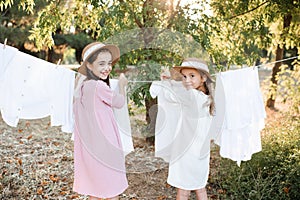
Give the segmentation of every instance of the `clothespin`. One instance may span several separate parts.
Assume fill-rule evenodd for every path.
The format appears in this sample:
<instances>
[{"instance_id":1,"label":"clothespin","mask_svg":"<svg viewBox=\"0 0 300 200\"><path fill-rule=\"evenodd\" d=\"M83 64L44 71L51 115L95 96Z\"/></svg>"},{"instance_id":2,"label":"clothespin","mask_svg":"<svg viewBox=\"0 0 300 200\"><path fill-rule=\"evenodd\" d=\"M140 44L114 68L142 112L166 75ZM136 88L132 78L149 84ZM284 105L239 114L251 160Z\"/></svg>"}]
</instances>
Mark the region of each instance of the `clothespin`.
<instances>
[{"instance_id":1,"label":"clothespin","mask_svg":"<svg viewBox=\"0 0 300 200\"><path fill-rule=\"evenodd\" d=\"M61 59L59 59L56 65L56 69L58 67L61 61Z\"/></svg>"},{"instance_id":2,"label":"clothespin","mask_svg":"<svg viewBox=\"0 0 300 200\"><path fill-rule=\"evenodd\" d=\"M5 38L3 48L4 50L6 48L7 40L7 38Z\"/></svg>"}]
</instances>

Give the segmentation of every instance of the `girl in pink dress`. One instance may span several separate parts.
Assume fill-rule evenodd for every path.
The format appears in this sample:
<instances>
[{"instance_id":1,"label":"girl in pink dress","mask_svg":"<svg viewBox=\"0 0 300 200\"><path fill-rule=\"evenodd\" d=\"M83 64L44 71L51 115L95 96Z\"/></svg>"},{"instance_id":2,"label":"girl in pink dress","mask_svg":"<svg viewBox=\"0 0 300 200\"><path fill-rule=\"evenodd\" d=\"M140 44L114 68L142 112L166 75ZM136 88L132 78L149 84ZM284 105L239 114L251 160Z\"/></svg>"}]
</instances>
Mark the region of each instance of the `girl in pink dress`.
<instances>
[{"instance_id":1,"label":"girl in pink dress","mask_svg":"<svg viewBox=\"0 0 300 200\"><path fill-rule=\"evenodd\" d=\"M119 60L120 54L118 47L111 45L106 45L99 42L93 42L85 47L82 54L83 63L80 67L78 71L87 77L80 87L80 91L74 102L74 116L75 120L74 137L74 183L73 187L74 191L84 195L88 195L90 199L94 200L103 198L108 199L118 199L118 195L124 192L128 185L125 166L125 158L121 143L118 128L113 113L113 107L120 108L124 105L125 99L125 92L124 88L127 84L127 80L123 73L119 78L119 93L115 93L110 89L109 80L109 75L114 64Z\"/></svg>"}]
</instances>

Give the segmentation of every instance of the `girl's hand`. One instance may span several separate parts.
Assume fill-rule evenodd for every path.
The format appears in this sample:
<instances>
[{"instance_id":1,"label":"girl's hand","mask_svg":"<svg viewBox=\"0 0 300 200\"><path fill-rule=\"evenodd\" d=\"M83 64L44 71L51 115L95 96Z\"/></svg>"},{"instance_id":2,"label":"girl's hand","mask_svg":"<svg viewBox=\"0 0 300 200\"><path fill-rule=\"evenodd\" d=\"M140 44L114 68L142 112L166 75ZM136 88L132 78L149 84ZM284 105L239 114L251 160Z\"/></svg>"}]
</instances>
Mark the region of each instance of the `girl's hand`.
<instances>
[{"instance_id":1,"label":"girl's hand","mask_svg":"<svg viewBox=\"0 0 300 200\"><path fill-rule=\"evenodd\" d=\"M167 80L171 79L171 76L170 71L165 69L166 70L162 71L162 73L160 75L161 80Z\"/></svg>"},{"instance_id":2,"label":"girl's hand","mask_svg":"<svg viewBox=\"0 0 300 200\"><path fill-rule=\"evenodd\" d=\"M128 83L128 81L124 74L125 73L121 73L119 77L119 84L120 88L121 88L125 87Z\"/></svg>"}]
</instances>

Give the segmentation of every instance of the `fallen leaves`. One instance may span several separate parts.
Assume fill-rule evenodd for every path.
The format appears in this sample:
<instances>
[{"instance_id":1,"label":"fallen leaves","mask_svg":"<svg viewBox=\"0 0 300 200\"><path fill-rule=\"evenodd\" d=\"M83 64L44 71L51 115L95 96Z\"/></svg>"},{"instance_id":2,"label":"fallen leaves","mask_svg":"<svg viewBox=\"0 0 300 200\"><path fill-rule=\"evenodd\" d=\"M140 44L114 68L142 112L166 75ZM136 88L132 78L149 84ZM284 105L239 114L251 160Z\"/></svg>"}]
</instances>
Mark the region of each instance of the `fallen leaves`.
<instances>
[{"instance_id":1,"label":"fallen leaves","mask_svg":"<svg viewBox=\"0 0 300 200\"><path fill-rule=\"evenodd\" d=\"M17 160L18 163L21 167L22 163L22 160L21 159L16 157L15 160Z\"/></svg>"},{"instance_id":2,"label":"fallen leaves","mask_svg":"<svg viewBox=\"0 0 300 200\"><path fill-rule=\"evenodd\" d=\"M43 193L43 188L41 187L39 187L36 192L38 195L42 195Z\"/></svg>"},{"instance_id":3,"label":"fallen leaves","mask_svg":"<svg viewBox=\"0 0 300 200\"><path fill-rule=\"evenodd\" d=\"M80 200L87 199L87 196L78 194L73 191L73 176L74 172L73 165L73 142L71 139L71 134L61 132L60 127L51 127L49 123L49 118L29 121L21 120L17 128L10 127L0 120L1 143L0 154L0 199L73 199ZM167 183L168 164L158 158L154 158L154 150L152 146L145 146L146 144L142 138L134 138L135 151L126 156L126 164L129 186L124 193L120 195L120 200L166 200L175 199L176 193L176 189ZM195 198L195 194L191 194L194 195L191 199ZM133 132L137 129L133 129Z\"/></svg>"},{"instance_id":4,"label":"fallen leaves","mask_svg":"<svg viewBox=\"0 0 300 200\"><path fill-rule=\"evenodd\" d=\"M71 134L61 132L59 127L49 127L48 119L27 121L21 119L17 128L7 126L0 118L1 145L0 152L0 199L85 199L85 196L79 195L72 190L73 178L73 143L71 139Z\"/></svg>"},{"instance_id":5,"label":"fallen leaves","mask_svg":"<svg viewBox=\"0 0 300 200\"><path fill-rule=\"evenodd\" d=\"M49 177L51 181L56 182L59 180L59 176L58 178L56 174L50 174Z\"/></svg>"},{"instance_id":6,"label":"fallen leaves","mask_svg":"<svg viewBox=\"0 0 300 200\"><path fill-rule=\"evenodd\" d=\"M28 140L32 139L33 135L31 134L27 137L27 141Z\"/></svg>"}]
</instances>

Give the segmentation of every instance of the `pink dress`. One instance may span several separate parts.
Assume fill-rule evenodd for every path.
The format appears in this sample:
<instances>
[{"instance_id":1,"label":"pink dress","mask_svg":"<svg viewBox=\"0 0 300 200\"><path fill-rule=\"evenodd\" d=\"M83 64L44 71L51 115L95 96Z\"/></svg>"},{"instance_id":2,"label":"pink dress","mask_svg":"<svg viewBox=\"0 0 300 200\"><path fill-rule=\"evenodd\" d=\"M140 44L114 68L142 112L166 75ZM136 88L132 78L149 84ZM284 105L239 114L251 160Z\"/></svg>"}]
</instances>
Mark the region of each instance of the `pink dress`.
<instances>
[{"instance_id":1,"label":"pink dress","mask_svg":"<svg viewBox=\"0 0 300 200\"><path fill-rule=\"evenodd\" d=\"M74 181L73 190L79 193L79 194L88 195L100 198L110 198L118 195L124 192L128 185L126 174L124 153L122 147L119 133L113 113L112 107L121 108L124 104L125 101L124 96L114 93L103 81L87 80L82 84L79 97L75 99L74 106L75 127L74 130Z\"/></svg>"}]
</instances>

